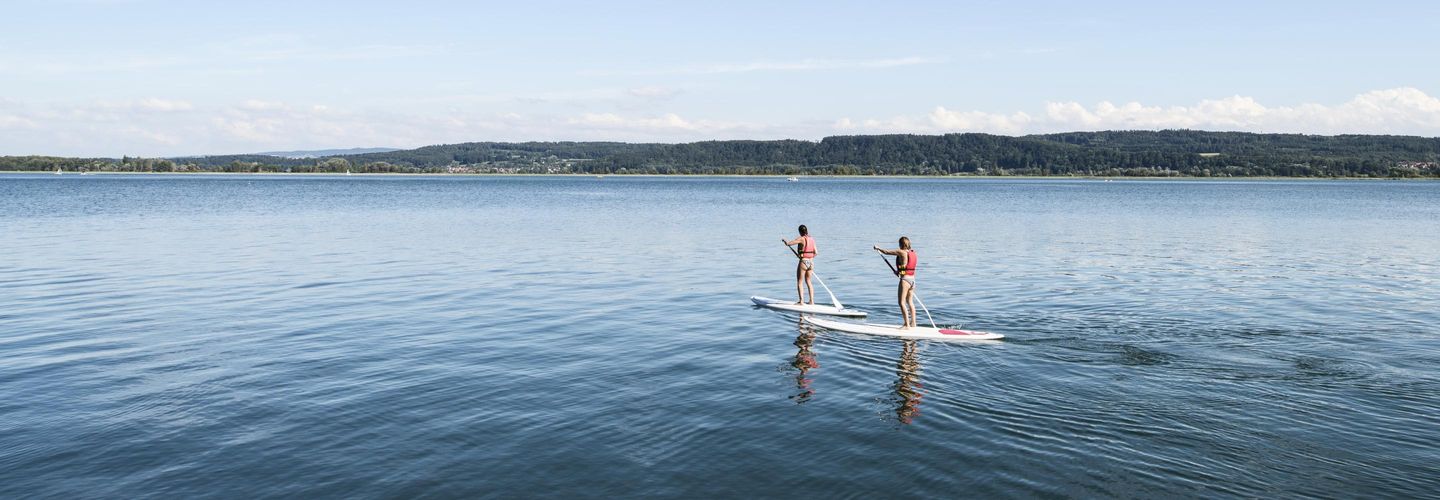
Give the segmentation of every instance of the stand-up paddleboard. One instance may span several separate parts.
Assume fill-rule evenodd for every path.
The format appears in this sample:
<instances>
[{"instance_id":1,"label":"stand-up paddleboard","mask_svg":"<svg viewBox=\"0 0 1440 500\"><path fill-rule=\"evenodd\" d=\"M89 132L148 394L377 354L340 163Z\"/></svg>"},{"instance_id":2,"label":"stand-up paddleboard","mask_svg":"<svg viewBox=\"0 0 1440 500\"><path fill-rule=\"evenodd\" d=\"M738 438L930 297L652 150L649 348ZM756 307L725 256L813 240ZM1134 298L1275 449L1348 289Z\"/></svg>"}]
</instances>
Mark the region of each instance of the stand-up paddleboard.
<instances>
[{"instance_id":1,"label":"stand-up paddleboard","mask_svg":"<svg viewBox=\"0 0 1440 500\"><path fill-rule=\"evenodd\" d=\"M998 340L1006 337L995 333L943 328L921 327L917 326L909 329L902 329L898 326L874 324L870 323L853 323L816 318L806 316L804 321L823 328L846 332L912 338L938 340Z\"/></svg>"},{"instance_id":2,"label":"stand-up paddleboard","mask_svg":"<svg viewBox=\"0 0 1440 500\"><path fill-rule=\"evenodd\" d=\"M867 316L866 312L840 306L817 304L804 304L798 305L791 301L755 296L751 296L750 301L759 306L779 310L801 313L863 318Z\"/></svg>"},{"instance_id":3,"label":"stand-up paddleboard","mask_svg":"<svg viewBox=\"0 0 1440 500\"><path fill-rule=\"evenodd\" d=\"M808 314L821 314L848 317L866 317L867 313L853 309L846 308L838 299L819 276L812 273L811 275L821 286L830 298L832 305L806 304L798 304L788 301L757 296L752 296L751 301L758 306L779 310ZM797 259L802 257L800 253L787 245L787 247Z\"/></svg>"}]
</instances>

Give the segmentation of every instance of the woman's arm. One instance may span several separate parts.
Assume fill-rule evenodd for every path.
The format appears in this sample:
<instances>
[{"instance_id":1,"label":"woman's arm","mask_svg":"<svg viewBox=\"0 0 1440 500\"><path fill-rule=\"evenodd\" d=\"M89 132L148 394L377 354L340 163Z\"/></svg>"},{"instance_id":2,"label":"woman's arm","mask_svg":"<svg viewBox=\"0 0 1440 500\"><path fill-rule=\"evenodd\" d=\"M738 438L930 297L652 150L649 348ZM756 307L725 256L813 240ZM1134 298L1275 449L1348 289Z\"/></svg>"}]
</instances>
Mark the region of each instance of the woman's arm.
<instances>
[{"instance_id":1,"label":"woman's arm","mask_svg":"<svg viewBox=\"0 0 1440 500\"><path fill-rule=\"evenodd\" d=\"M903 251L899 249L890 250L888 249L883 249L877 246L872 246L873 249L880 253L888 255L899 256L904 255Z\"/></svg>"}]
</instances>

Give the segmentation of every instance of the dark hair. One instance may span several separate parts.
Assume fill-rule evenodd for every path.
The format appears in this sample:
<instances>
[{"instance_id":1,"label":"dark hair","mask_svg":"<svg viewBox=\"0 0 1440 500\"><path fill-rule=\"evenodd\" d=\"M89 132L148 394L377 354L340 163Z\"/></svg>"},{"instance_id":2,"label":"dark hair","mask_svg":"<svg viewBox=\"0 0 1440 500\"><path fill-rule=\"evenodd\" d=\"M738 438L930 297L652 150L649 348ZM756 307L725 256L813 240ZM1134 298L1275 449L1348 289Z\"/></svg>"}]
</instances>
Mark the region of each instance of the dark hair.
<instances>
[{"instance_id":1,"label":"dark hair","mask_svg":"<svg viewBox=\"0 0 1440 500\"><path fill-rule=\"evenodd\" d=\"M899 244L902 249L910 250L911 244L909 238L905 236L901 236L899 240Z\"/></svg>"},{"instance_id":2,"label":"dark hair","mask_svg":"<svg viewBox=\"0 0 1440 500\"><path fill-rule=\"evenodd\" d=\"M803 224L798 227L799 234L803 236L807 236L808 234L808 228L804 225Z\"/></svg>"}]
</instances>

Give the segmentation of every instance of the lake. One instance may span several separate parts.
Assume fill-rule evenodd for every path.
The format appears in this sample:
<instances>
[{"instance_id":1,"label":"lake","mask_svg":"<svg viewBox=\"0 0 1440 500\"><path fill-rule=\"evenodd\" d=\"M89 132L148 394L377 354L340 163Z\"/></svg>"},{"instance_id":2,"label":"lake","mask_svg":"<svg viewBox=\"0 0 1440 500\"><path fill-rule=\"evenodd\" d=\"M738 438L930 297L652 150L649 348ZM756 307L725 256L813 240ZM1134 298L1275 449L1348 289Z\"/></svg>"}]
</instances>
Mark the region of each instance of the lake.
<instances>
[{"instance_id":1,"label":"lake","mask_svg":"<svg viewBox=\"0 0 1440 500\"><path fill-rule=\"evenodd\" d=\"M1435 497L1440 477L1440 182L1079 180L648 177L9 175L0 182L0 498L781 496L813 498L918 496L1021 497ZM814 329L791 315L751 307L748 296L794 297L794 258L779 242L806 223L821 250L815 270L846 305L871 312L873 321L898 323L894 277L870 247L909 235L921 257L917 293L939 324L1005 333L1001 343L916 342Z\"/></svg>"}]
</instances>

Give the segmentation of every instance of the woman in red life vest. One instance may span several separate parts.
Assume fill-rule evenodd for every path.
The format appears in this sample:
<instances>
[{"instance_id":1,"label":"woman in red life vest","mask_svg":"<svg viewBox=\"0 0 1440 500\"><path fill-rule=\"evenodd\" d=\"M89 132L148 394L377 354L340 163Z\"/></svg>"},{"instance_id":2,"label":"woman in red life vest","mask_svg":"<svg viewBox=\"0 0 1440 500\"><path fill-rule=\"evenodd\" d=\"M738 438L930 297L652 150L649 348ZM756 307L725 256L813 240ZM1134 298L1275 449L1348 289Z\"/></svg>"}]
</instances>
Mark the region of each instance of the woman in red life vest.
<instances>
[{"instance_id":1,"label":"woman in red life vest","mask_svg":"<svg viewBox=\"0 0 1440 500\"><path fill-rule=\"evenodd\" d=\"M873 246L873 249L883 254L896 256L896 262L897 275L900 279L898 286L897 298L902 311L904 323L901 329L908 329L916 326L916 315L913 303L916 271L918 264L918 256L911 246L910 240L903 236L899 240L900 248L891 250Z\"/></svg>"},{"instance_id":2,"label":"woman in red life vest","mask_svg":"<svg viewBox=\"0 0 1440 500\"><path fill-rule=\"evenodd\" d=\"M805 295L802 291L802 283L810 299L809 303L814 305L813 288L811 281L814 266L813 259L818 253L814 239L808 233L808 228L804 225L800 225L798 229L800 236L793 240L782 240L787 246L798 245L797 252L800 257L796 271L797 305L803 304Z\"/></svg>"}]
</instances>

